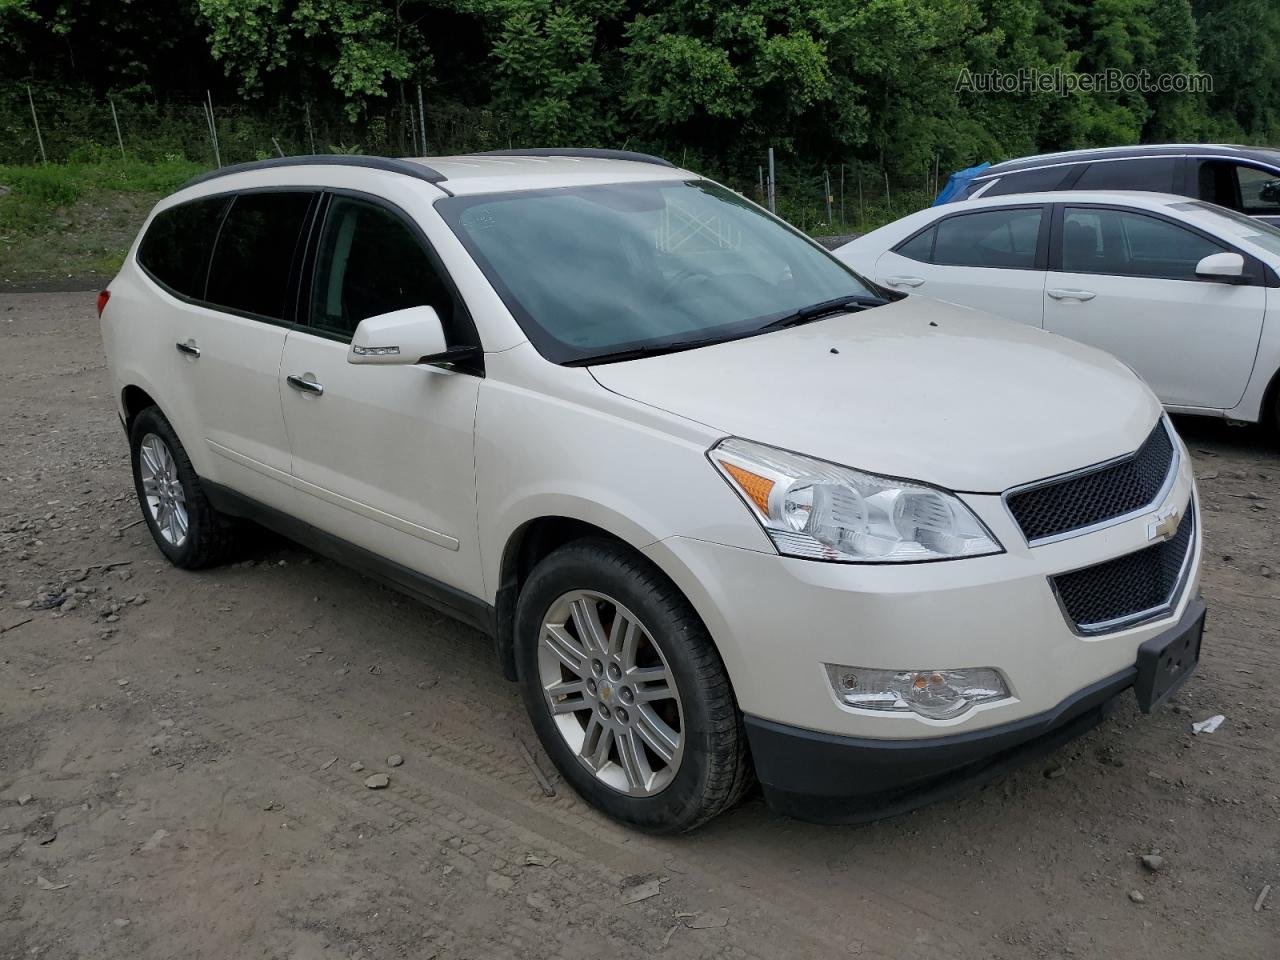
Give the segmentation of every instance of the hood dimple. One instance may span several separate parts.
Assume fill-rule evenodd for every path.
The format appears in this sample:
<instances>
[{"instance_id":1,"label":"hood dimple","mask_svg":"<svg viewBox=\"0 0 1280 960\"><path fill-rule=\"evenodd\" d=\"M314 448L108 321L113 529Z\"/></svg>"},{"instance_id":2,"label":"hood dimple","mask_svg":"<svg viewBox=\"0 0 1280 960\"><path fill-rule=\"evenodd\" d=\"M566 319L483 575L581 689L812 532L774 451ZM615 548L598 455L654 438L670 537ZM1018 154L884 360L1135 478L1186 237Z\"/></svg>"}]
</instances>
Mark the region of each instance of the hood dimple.
<instances>
[{"instance_id":1,"label":"hood dimple","mask_svg":"<svg viewBox=\"0 0 1280 960\"><path fill-rule=\"evenodd\" d=\"M604 388L737 436L873 472L914 479L966 492L991 493L1132 452L1144 440L1162 409L1154 396L1128 368L1105 353L1030 327L950 304L910 297L885 306L833 317L790 329L683 352L590 367Z\"/></svg>"}]
</instances>

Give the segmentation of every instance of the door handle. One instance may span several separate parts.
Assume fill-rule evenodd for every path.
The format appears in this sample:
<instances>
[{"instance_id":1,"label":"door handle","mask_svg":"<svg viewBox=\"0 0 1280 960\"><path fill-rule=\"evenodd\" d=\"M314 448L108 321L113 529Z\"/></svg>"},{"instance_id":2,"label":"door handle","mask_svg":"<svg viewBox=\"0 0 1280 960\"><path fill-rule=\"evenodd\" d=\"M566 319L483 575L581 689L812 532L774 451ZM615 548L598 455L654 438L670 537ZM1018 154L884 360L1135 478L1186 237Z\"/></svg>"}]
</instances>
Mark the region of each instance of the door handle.
<instances>
[{"instance_id":1,"label":"door handle","mask_svg":"<svg viewBox=\"0 0 1280 960\"><path fill-rule=\"evenodd\" d=\"M187 341L175 343L175 348L181 353L196 358L201 357L201 352L194 339L188 339Z\"/></svg>"},{"instance_id":2,"label":"door handle","mask_svg":"<svg viewBox=\"0 0 1280 960\"><path fill-rule=\"evenodd\" d=\"M305 374L301 376L290 375L286 377L288 384L292 387L301 392L312 394L318 396L324 394L324 386L315 381L313 374Z\"/></svg>"},{"instance_id":3,"label":"door handle","mask_svg":"<svg viewBox=\"0 0 1280 960\"><path fill-rule=\"evenodd\" d=\"M1046 290L1047 295L1056 300L1068 300L1072 299L1084 302L1092 299L1097 295L1093 292L1079 289L1070 289L1056 288Z\"/></svg>"},{"instance_id":4,"label":"door handle","mask_svg":"<svg viewBox=\"0 0 1280 960\"><path fill-rule=\"evenodd\" d=\"M909 276L895 276L886 278L884 283L894 286L918 287L925 282L924 278Z\"/></svg>"}]
</instances>

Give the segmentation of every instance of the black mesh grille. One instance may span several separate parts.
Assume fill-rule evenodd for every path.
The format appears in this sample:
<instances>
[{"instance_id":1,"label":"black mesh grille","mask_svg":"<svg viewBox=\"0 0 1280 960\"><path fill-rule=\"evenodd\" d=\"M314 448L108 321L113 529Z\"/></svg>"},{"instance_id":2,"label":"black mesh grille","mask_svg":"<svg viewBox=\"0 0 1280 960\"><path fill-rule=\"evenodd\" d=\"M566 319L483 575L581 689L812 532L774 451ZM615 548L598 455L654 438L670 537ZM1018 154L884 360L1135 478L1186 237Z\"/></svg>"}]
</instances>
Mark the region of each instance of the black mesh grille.
<instances>
[{"instance_id":1,"label":"black mesh grille","mask_svg":"<svg viewBox=\"0 0 1280 960\"><path fill-rule=\"evenodd\" d=\"M1012 494L1007 498L1008 506L1029 542L1083 528L1139 510L1151 504L1164 484L1173 458L1173 444L1161 421L1137 451L1124 459L1092 471L1056 481L1050 480L1041 485Z\"/></svg>"},{"instance_id":2,"label":"black mesh grille","mask_svg":"<svg viewBox=\"0 0 1280 960\"><path fill-rule=\"evenodd\" d=\"M1053 577L1052 581L1068 616L1078 628L1087 630L1092 626L1128 617L1166 605L1173 597L1194 533L1194 506L1190 503L1174 537L1161 543L1098 565Z\"/></svg>"}]
</instances>

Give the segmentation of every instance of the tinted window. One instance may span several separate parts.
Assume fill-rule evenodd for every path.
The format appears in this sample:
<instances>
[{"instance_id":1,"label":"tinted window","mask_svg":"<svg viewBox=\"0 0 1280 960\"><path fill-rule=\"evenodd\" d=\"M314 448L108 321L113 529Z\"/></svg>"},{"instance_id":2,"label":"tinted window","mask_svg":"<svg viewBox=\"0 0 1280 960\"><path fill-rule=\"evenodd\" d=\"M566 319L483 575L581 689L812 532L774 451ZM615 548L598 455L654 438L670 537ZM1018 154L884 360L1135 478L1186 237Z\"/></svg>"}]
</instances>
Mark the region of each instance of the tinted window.
<instances>
[{"instance_id":1,"label":"tinted window","mask_svg":"<svg viewBox=\"0 0 1280 960\"><path fill-rule=\"evenodd\" d=\"M137 255L138 262L156 279L177 293L196 299L203 297L210 256L220 219L228 201L226 196L193 201L170 208L156 215L141 242Z\"/></svg>"},{"instance_id":2,"label":"tinted window","mask_svg":"<svg viewBox=\"0 0 1280 960\"><path fill-rule=\"evenodd\" d=\"M312 194L301 192L251 193L237 196L223 222L212 258L206 299L212 304L277 320L285 318L291 268Z\"/></svg>"},{"instance_id":3,"label":"tinted window","mask_svg":"<svg viewBox=\"0 0 1280 960\"><path fill-rule=\"evenodd\" d=\"M420 240L403 220L386 209L364 201L338 196L332 199L326 218L318 255L310 321L312 326L349 339L362 319L410 307L426 305L436 308L446 331L450 330L453 311L452 295L439 276Z\"/></svg>"},{"instance_id":4,"label":"tinted window","mask_svg":"<svg viewBox=\"0 0 1280 960\"><path fill-rule=\"evenodd\" d=\"M1241 200L1241 209L1252 214L1280 214L1280 174L1252 167L1237 165L1234 172Z\"/></svg>"},{"instance_id":5,"label":"tinted window","mask_svg":"<svg viewBox=\"0 0 1280 960\"><path fill-rule=\"evenodd\" d=\"M844 296L874 296L851 270L803 236L782 225L733 192L705 182L665 181L587 186L446 198L435 205L489 278L538 350L556 362L581 361L639 347L680 349L682 344L747 336L802 307Z\"/></svg>"},{"instance_id":6,"label":"tinted window","mask_svg":"<svg viewBox=\"0 0 1280 960\"><path fill-rule=\"evenodd\" d=\"M1106 190L1131 190L1168 193L1173 191L1175 167L1180 158L1169 157L1143 159L1100 161L1091 163L1073 187L1077 190L1093 189Z\"/></svg>"},{"instance_id":7,"label":"tinted window","mask_svg":"<svg viewBox=\"0 0 1280 960\"><path fill-rule=\"evenodd\" d=\"M993 210L951 217L938 223L933 262L940 264L1003 268L1033 268L1042 213L1040 207Z\"/></svg>"},{"instance_id":8,"label":"tinted window","mask_svg":"<svg viewBox=\"0 0 1280 960\"><path fill-rule=\"evenodd\" d=\"M1179 226L1153 217L1121 211L1068 208L1064 214L1062 245L1063 270L1067 272L1111 274L1174 279L1195 279L1195 268L1200 259L1211 254L1224 252L1225 248Z\"/></svg>"},{"instance_id":9,"label":"tinted window","mask_svg":"<svg viewBox=\"0 0 1280 960\"><path fill-rule=\"evenodd\" d=\"M989 189L982 193L983 197L1053 190L1059 188L1066 175L1079 167L1063 166L1050 167L1008 174L1002 177Z\"/></svg>"},{"instance_id":10,"label":"tinted window","mask_svg":"<svg viewBox=\"0 0 1280 960\"><path fill-rule=\"evenodd\" d=\"M932 227L901 244L894 252L904 257L922 262L930 262L931 258L936 228Z\"/></svg>"}]
</instances>

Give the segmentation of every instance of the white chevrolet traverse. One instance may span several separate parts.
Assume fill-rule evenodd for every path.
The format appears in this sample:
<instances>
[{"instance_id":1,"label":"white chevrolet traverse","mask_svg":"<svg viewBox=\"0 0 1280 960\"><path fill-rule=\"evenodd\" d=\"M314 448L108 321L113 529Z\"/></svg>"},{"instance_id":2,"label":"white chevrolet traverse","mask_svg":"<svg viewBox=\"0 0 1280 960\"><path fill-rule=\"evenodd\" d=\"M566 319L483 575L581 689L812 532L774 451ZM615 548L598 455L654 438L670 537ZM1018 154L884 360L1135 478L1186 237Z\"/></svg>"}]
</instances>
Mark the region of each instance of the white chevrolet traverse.
<instances>
[{"instance_id":1,"label":"white chevrolet traverse","mask_svg":"<svg viewBox=\"0 0 1280 960\"><path fill-rule=\"evenodd\" d=\"M1188 677L1197 662L1205 608L1198 597L1199 519L1189 458L1152 393L1117 359L1027 326L887 290L864 280L804 236L729 190L656 158L607 150L535 150L420 160L335 156L264 161L203 176L159 204L99 304L103 336L143 512L159 549L179 567L204 567L226 557L239 522L261 522L471 623L492 636L504 671L518 681L542 745L565 779L601 811L648 830L688 830L734 804L755 778L776 809L816 820L853 820L892 813L980 779L1088 729L1128 689L1148 711Z\"/></svg>"}]
</instances>

